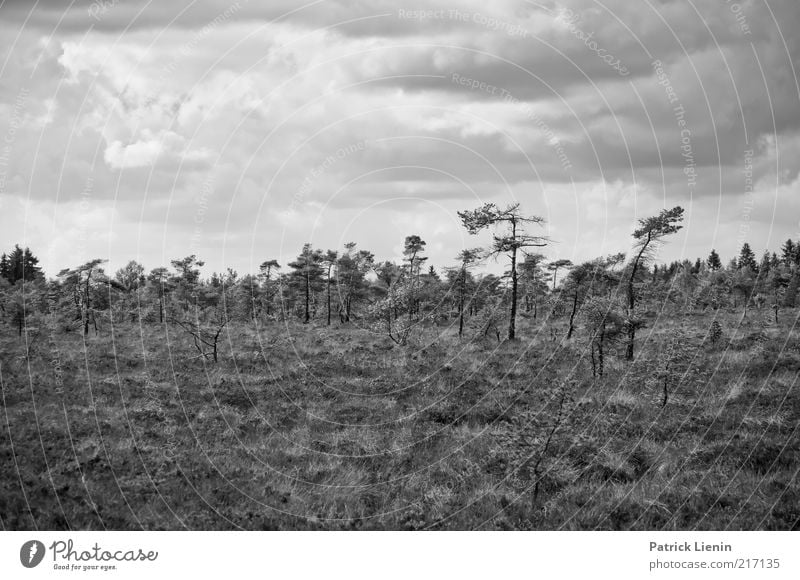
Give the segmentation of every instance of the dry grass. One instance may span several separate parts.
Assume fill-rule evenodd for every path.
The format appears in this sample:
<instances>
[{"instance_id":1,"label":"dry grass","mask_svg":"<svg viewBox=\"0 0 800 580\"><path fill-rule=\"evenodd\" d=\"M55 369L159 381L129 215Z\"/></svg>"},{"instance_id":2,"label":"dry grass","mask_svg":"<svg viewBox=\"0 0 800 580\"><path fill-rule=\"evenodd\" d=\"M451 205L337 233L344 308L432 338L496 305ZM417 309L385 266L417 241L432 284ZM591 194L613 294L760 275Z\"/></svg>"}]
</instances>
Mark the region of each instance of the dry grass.
<instances>
[{"instance_id":1,"label":"dry grass","mask_svg":"<svg viewBox=\"0 0 800 580\"><path fill-rule=\"evenodd\" d=\"M522 320L517 343L459 341L450 331L434 340L435 328L428 329L417 346L399 347L386 338L354 327L319 328L277 324L255 331L245 327L230 327L217 365L195 359L192 345L180 333L158 327L121 326L94 338L67 334L36 341L30 352L9 332L0 337L3 405L0 451L0 525L10 529L798 529L800 517L799 453L798 449L800 345L795 313L784 312L781 326L767 329L763 345L752 337L759 329L754 321L733 332L738 313L717 316L726 331L719 344L700 346L664 408L651 378L661 343L675 330L674 316L652 322L642 339L635 365L609 354L604 377L593 380L582 336L567 342L552 341L542 321ZM691 316L698 338L703 336L713 317ZM57 353L63 385L59 386L52 362ZM564 391L568 390L559 424L554 426ZM563 337L564 320L550 322ZM541 452L555 426L546 455Z\"/></svg>"}]
</instances>

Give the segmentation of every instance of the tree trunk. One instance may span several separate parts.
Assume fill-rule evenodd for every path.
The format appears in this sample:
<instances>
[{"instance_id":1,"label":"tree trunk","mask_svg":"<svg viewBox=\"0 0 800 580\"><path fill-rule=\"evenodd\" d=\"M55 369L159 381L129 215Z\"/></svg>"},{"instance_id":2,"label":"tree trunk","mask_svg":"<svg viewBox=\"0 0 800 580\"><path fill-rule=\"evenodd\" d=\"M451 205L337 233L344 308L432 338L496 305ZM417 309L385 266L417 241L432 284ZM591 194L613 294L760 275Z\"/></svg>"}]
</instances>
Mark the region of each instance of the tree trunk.
<instances>
[{"instance_id":1,"label":"tree trunk","mask_svg":"<svg viewBox=\"0 0 800 580\"><path fill-rule=\"evenodd\" d=\"M631 274L628 284L628 299L629 303L628 322L628 327L627 331L628 341L626 351L626 360L633 360L634 356L634 349L636 329L633 318L635 307L635 294L634 287L635 277L639 267L640 260L651 240L651 234L649 231L647 237L633 263Z\"/></svg>"},{"instance_id":2,"label":"tree trunk","mask_svg":"<svg viewBox=\"0 0 800 580\"><path fill-rule=\"evenodd\" d=\"M304 323L308 323L310 320L310 274L306 271L306 277L305 300L305 312Z\"/></svg>"},{"instance_id":3,"label":"tree trunk","mask_svg":"<svg viewBox=\"0 0 800 580\"><path fill-rule=\"evenodd\" d=\"M516 267L517 251L516 245L512 249L511 267L512 289L511 304L509 325L508 332L508 340L515 340L515 323L517 308L517 298L518 284ZM516 225L512 223L512 232L513 240L516 241Z\"/></svg>"},{"instance_id":4,"label":"tree trunk","mask_svg":"<svg viewBox=\"0 0 800 580\"><path fill-rule=\"evenodd\" d=\"M576 314L578 302L578 293L576 289L573 299L573 305L569 321L569 328L567 336L567 340L571 338L574 331L574 319Z\"/></svg>"},{"instance_id":5,"label":"tree trunk","mask_svg":"<svg viewBox=\"0 0 800 580\"><path fill-rule=\"evenodd\" d=\"M605 330L604 323L602 329L601 327L600 337L598 345L598 366L599 376L602 377L604 373L604 352L603 348L604 346Z\"/></svg>"},{"instance_id":6,"label":"tree trunk","mask_svg":"<svg viewBox=\"0 0 800 580\"><path fill-rule=\"evenodd\" d=\"M779 321L778 319L779 311L779 296L776 292L775 296L774 301L775 299L774 306L774 314L775 324L777 325Z\"/></svg>"},{"instance_id":7,"label":"tree trunk","mask_svg":"<svg viewBox=\"0 0 800 580\"><path fill-rule=\"evenodd\" d=\"M459 305L459 337L461 337L463 333L464 317L464 301L466 281L466 271L462 268L462 276L460 288Z\"/></svg>"},{"instance_id":8,"label":"tree trunk","mask_svg":"<svg viewBox=\"0 0 800 580\"><path fill-rule=\"evenodd\" d=\"M92 272L88 272L86 281L85 285L84 296L84 336L88 336L89 324L90 298L89 288L91 273Z\"/></svg>"},{"instance_id":9,"label":"tree trunk","mask_svg":"<svg viewBox=\"0 0 800 580\"><path fill-rule=\"evenodd\" d=\"M330 273L330 265L328 269L327 290L327 325L330 326L331 322L331 292L330 288L331 284Z\"/></svg>"}]
</instances>

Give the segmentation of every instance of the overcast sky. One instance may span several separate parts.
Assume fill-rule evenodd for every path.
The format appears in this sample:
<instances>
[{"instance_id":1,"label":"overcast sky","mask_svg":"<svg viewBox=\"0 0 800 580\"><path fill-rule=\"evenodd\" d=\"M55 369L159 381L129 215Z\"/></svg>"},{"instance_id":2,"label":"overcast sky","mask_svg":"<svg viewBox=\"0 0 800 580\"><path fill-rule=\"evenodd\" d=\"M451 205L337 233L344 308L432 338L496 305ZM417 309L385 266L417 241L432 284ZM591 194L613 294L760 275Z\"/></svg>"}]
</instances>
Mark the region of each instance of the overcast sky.
<instances>
[{"instance_id":1,"label":"overcast sky","mask_svg":"<svg viewBox=\"0 0 800 580\"><path fill-rule=\"evenodd\" d=\"M133 258L150 268L193 253L206 260L205 274L229 267L251 273L267 258L288 262L305 242L331 250L353 241L382 259L399 258L405 236L416 233L427 241L430 264L450 266L459 250L487 241L465 233L455 212L491 201L503 205L520 201L525 211L548 220L540 231L555 241L544 253L576 261L628 249L635 220L676 204L687 208L685 228L663 250L662 259L703 256L714 246L726 260L747 240L757 253L800 235L800 34L800 3L795 0L706 0L430 1L407 4L380 0L252 1L145 2L140 0L54 1L15 0L0 3L0 243L5 250L18 243L32 247L49 275L92 258L107 258L111 271Z\"/></svg>"}]
</instances>

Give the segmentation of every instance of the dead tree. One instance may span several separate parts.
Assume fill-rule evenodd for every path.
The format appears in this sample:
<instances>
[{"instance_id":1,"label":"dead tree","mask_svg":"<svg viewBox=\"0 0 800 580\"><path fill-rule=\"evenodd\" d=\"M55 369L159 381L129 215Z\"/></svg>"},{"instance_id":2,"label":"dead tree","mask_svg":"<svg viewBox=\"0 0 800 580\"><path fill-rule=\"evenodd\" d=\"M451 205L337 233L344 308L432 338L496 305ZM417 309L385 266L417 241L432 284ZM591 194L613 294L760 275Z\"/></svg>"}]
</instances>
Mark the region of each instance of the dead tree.
<instances>
[{"instance_id":1,"label":"dead tree","mask_svg":"<svg viewBox=\"0 0 800 580\"><path fill-rule=\"evenodd\" d=\"M216 364L218 361L218 346L221 334L228 322L226 318L221 319L213 322L204 324L198 320L181 320L174 317L171 321L192 337L196 349L200 353L197 358L202 357L207 360L210 356Z\"/></svg>"}]
</instances>

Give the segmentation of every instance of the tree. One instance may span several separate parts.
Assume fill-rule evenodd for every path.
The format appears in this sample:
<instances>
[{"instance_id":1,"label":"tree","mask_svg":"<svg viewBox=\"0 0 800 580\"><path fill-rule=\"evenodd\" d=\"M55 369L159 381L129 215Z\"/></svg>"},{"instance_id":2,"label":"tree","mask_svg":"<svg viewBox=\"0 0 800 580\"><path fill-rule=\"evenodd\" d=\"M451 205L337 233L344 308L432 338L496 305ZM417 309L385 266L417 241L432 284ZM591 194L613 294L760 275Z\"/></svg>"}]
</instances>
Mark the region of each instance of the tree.
<instances>
[{"instance_id":1,"label":"tree","mask_svg":"<svg viewBox=\"0 0 800 580\"><path fill-rule=\"evenodd\" d=\"M8 258L7 254L3 253L0 257L0 278L7 281L11 284L11 269L10 262Z\"/></svg>"},{"instance_id":2,"label":"tree","mask_svg":"<svg viewBox=\"0 0 800 580\"><path fill-rule=\"evenodd\" d=\"M163 324L164 320L165 297L169 289L169 277L168 270L163 267L158 267L151 270L147 277L147 281L151 283L158 300L159 308L159 322Z\"/></svg>"},{"instance_id":3,"label":"tree","mask_svg":"<svg viewBox=\"0 0 800 580\"><path fill-rule=\"evenodd\" d=\"M564 268L570 268L573 264L570 260L566 259L559 259L552 262L548 265L548 270L551 270L553 273L552 277L553 279L553 285L552 287L555 291L556 285L557 273L559 269Z\"/></svg>"},{"instance_id":4,"label":"tree","mask_svg":"<svg viewBox=\"0 0 800 580\"><path fill-rule=\"evenodd\" d=\"M294 262L288 264L293 270L290 278L290 282L295 289L299 289L302 293L304 297L304 323L308 323L311 317L310 306L312 293L321 290L323 269L321 265L323 258L321 251L313 249L310 243L305 243L301 253Z\"/></svg>"},{"instance_id":5,"label":"tree","mask_svg":"<svg viewBox=\"0 0 800 580\"><path fill-rule=\"evenodd\" d=\"M196 255L193 254L180 260L172 260L171 264L176 271L181 280L189 284L196 284L199 280L200 272L199 268L203 266L204 262L197 259Z\"/></svg>"},{"instance_id":6,"label":"tree","mask_svg":"<svg viewBox=\"0 0 800 580\"><path fill-rule=\"evenodd\" d=\"M611 289L619 283L619 275L615 270L625 259L625 254L615 254L582 263L572 268L562 285L561 296L565 298L571 305L568 328L567 339L571 339L574 333L576 316L584 303L594 295L600 295L604 293L610 293Z\"/></svg>"},{"instance_id":7,"label":"tree","mask_svg":"<svg viewBox=\"0 0 800 580\"><path fill-rule=\"evenodd\" d=\"M485 229L499 226L505 227L506 231L493 234L493 242L486 255L496 257L504 253L510 258L511 298L508 332L508 339L513 341L516 337L516 321L518 290L518 275L517 268L518 252L523 251L529 247L544 247L548 240L544 237L527 234L524 230L524 226L528 224L544 224L544 219L538 216L524 216L521 212L519 203L510 205L503 209L499 208L493 203L488 203L476 209L457 212L464 226L470 234L474 235Z\"/></svg>"},{"instance_id":8,"label":"tree","mask_svg":"<svg viewBox=\"0 0 800 580\"><path fill-rule=\"evenodd\" d=\"M280 265L274 258L269 260L265 261L259 266L260 274L265 280L270 281L271 277L272 270L280 269Z\"/></svg>"},{"instance_id":9,"label":"tree","mask_svg":"<svg viewBox=\"0 0 800 580\"><path fill-rule=\"evenodd\" d=\"M798 245L795 244L792 239L788 239L783 245L781 249L781 258L783 262L787 267L795 263L797 258L798 252Z\"/></svg>"},{"instance_id":10,"label":"tree","mask_svg":"<svg viewBox=\"0 0 800 580\"><path fill-rule=\"evenodd\" d=\"M383 296L388 300L390 305L383 314L385 314L389 323L391 323L391 317L398 318L398 306L395 300L397 293L392 291L402 277L402 269L391 261L385 261L373 266L373 268L379 284L376 288L379 292L379 296Z\"/></svg>"},{"instance_id":11,"label":"tree","mask_svg":"<svg viewBox=\"0 0 800 580\"><path fill-rule=\"evenodd\" d=\"M571 339L574 332L574 322L580 306L586 295L588 283L591 281L596 266L596 262L585 262L571 269L564 283L561 296L567 297L571 303L571 309L568 327L567 339Z\"/></svg>"},{"instance_id":12,"label":"tree","mask_svg":"<svg viewBox=\"0 0 800 580\"><path fill-rule=\"evenodd\" d=\"M679 205L671 209L662 210L659 215L640 219L638 228L633 232L633 237L636 241L634 247L636 251L630 269L627 286L628 310L627 326L628 330L628 342L626 352L626 358L631 361L634 356L634 349L636 329L638 325L635 314L636 300L635 284L637 279L637 275L642 264L650 258L652 250L660 244L664 237L680 230L682 226L678 225L683 219L684 210Z\"/></svg>"},{"instance_id":13,"label":"tree","mask_svg":"<svg viewBox=\"0 0 800 580\"><path fill-rule=\"evenodd\" d=\"M759 270L755 255L746 241L742 246L737 263L737 269L741 269L748 267L753 273L757 274Z\"/></svg>"},{"instance_id":14,"label":"tree","mask_svg":"<svg viewBox=\"0 0 800 580\"><path fill-rule=\"evenodd\" d=\"M127 314L131 322L136 320L138 304L138 291L145 283L144 267L133 259L127 265L120 269L115 273L114 280L122 291L122 296L115 306L115 310L120 310L123 317Z\"/></svg>"},{"instance_id":15,"label":"tree","mask_svg":"<svg viewBox=\"0 0 800 580\"><path fill-rule=\"evenodd\" d=\"M271 307L275 296L278 292L278 286L277 281L273 281L271 277L273 270L279 270L281 267L279 263L275 259L271 259L263 262L259 267L260 272L259 277L262 281L263 291L263 300L265 304L267 317L271 315Z\"/></svg>"},{"instance_id":16,"label":"tree","mask_svg":"<svg viewBox=\"0 0 800 580\"><path fill-rule=\"evenodd\" d=\"M661 406L665 408L668 403L670 393L683 383L686 387L693 379L693 375L690 371L692 363L697 347L693 342L690 334L684 326L672 329L665 344L660 344L656 357L656 364L650 379L654 385L662 390Z\"/></svg>"},{"instance_id":17,"label":"tree","mask_svg":"<svg viewBox=\"0 0 800 580\"><path fill-rule=\"evenodd\" d=\"M618 313L618 306L615 300L607 297L591 297L583 306L581 310L589 340L593 377L604 375L605 348L608 343L616 340L624 332L624 318Z\"/></svg>"},{"instance_id":18,"label":"tree","mask_svg":"<svg viewBox=\"0 0 800 580\"><path fill-rule=\"evenodd\" d=\"M326 285L327 295L327 325L330 326L331 322L331 287L332 283L331 276L331 272L338 260L338 251L328 250L322 257L321 261L327 271Z\"/></svg>"},{"instance_id":19,"label":"tree","mask_svg":"<svg viewBox=\"0 0 800 580\"><path fill-rule=\"evenodd\" d=\"M39 260L32 253L28 247L25 247L23 254L23 279L26 281L31 281L37 279L43 279L43 274L40 267L38 266Z\"/></svg>"},{"instance_id":20,"label":"tree","mask_svg":"<svg viewBox=\"0 0 800 580\"><path fill-rule=\"evenodd\" d=\"M97 286L107 286L112 285L119 288L119 284L108 279L100 265L108 261L103 259L95 259L73 269L63 269L58 275L64 285L72 291L73 296L83 328L84 336L88 334L90 322L94 325L96 333L98 329L95 312L93 307L94 293Z\"/></svg>"},{"instance_id":21,"label":"tree","mask_svg":"<svg viewBox=\"0 0 800 580\"><path fill-rule=\"evenodd\" d=\"M526 312L532 309L534 320L538 315L538 297L546 294L547 289L546 279L548 275L544 271L540 265L545 261L545 256L539 253L531 253L526 255L524 260L519 266L520 275L524 292L525 308Z\"/></svg>"},{"instance_id":22,"label":"tree","mask_svg":"<svg viewBox=\"0 0 800 580\"><path fill-rule=\"evenodd\" d=\"M689 261L685 262L676 277L674 286L680 293L682 299L687 309L695 307L696 290L699 286L699 282L698 277Z\"/></svg>"},{"instance_id":23,"label":"tree","mask_svg":"<svg viewBox=\"0 0 800 580\"><path fill-rule=\"evenodd\" d=\"M789 281L787 276L782 273L779 268L771 268L766 278L765 283L766 289L769 295L774 315L775 323L778 324L779 320L779 311L785 299L786 289Z\"/></svg>"},{"instance_id":24,"label":"tree","mask_svg":"<svg viewBox=\"0 0 800 580\"><path fill-rule=\"evenodd\" d=\"M146 279L144 274L145 268L135 260L130 260L127 265L120 269L115 274L115 280L121 285L125 292L130 292L137 289L143 285Z\"/></svg>"},{"instance_id":25,"label":"tree","mask_svg":"<svg viewBox=\"0 0 800 580\"><path fill-rule=\"evenodd\" d=\"M800 271L796 270L790 273L790 277L784 295L783 305L787 307L792 308L796 306L798 290L800 283Z\"/></svg>"},{"instance_id":26,"label":"tree","mask_svg":"<svg viewBox=\"0 0 800 580\"><path fill-rule=\"evenodd\" d=\"M743 310L740 324L745 319L756 282L756 278L754 272L749 266L745 266L732 273L731 284L732 290L737 291L743 296Z\"/></svg>"},{"instance_id":27,"label":"tree","mask_svg":"<svg viewBox=\"0 0 800 580\"><path fill-rule=\"evenodd\" d=\"M221 334L224 328L227 323L227 319L222 319L217 322L211 327L207 327L197 322L181 321L176 319L175 321L182 329L193 337L195 346L198 351L203 358L207 358L211 356L214 362L218 362L218 346ZM206 352L205 347L212 349L210 353Z\"/></svg>"},{"instance_id":28,"label":"tree","mask_svg":"<svg viewBox=\"0 0 800 580\"><path fill-rule=\"evenodd\" d=\"M35 300L31 294L31 285L15 285L8 288L2 309L10 325L17 328L18 337L21 337L25 328L29 325L29 319L35 313L34 304Z\"/></svg>"},{"instance_id":29,"label":"tree","mask_svg":"<svg viewBox=\"0 0 800 580\"><path fill-rule=\"evenodd\" d=\"M712 249L706 261L708 266L711 271L719 271L722 267L722 263L719 254L713 249Z\"/></svg>"},{"instance_id":30,"label":"tree","mask_svg":"<svg viewBox=\"0 0 800 580\"><path fill-rule=\"evenodd\" d=\"M200 268L205 264L193 254L182 259L176 260L172 260L171 263L177 274L174 280L176 290L174 294L175 298L181 303L184 309L188 309L189 301L196 302L197 298L197 286L200 280Z\"/></svg>"},{"instance_id":31,"label":"tree","mask_svg":"<svg viewBox=\"0 0 800 580\"><path fill-rule=\"evenodd\" d=\"M463 334L464 322L464 310L466 299L468 278L469 276L469 269L481 258L482 252L478 247L473 249L465 249L460 252L456 258L460 263L459 267L453 271L454 276L451 285L457 286L458 298L458 302L459 330L458 334L460 338Z\"/></svg>"},{"instance_id":32,"label":"tree","mask_svg":"<svg viewBox=\"0 0 800 580\"><path fill-rule=\"evenodd\" d=\"M762 278L768 274L769 274L771 267L771 257L769 251L765 251L759 264L758 269L759 273L761 274Z\"/></svg>"},{"instance_id":33,"label":"tree","mask_svg":"<svg viewBox=\"0 0 800 580\"><path fill-rule=\"evenodd\" d=\"M410 293L408 309L408 317L410 321L412 314L418 313L419 309L417 294L419 283L421 264L428 259L421 256L427 243L417 235L412 235L405 238L403 255L409 263L408 269L410 286L409 285Z\"/></svg>"},{"instance_id":34,"label":"tree","mask_svg":"<svg viewBox=\"0 0 800 580\"><path fill-rule=\"evenodd\" d=\"M345 251L339 259L336 268L336 278L337 292L339 299L339 305L338 309L341 323L349 322L356 302L366 297L369 287L366 277L367 273L374 268L374 255L366 250L356 250L355 242L350 242L345 245Z\"/></svg>"},{"instance_id":35,"label":"tree","mask_svg":"<svg viewBox=\"0 0 800 580\"><path fill-rule=\"evenodd\" d=\"M4 253L5 259L5 265L0 264L0 269L5 271L4 277L12 284L22 280L26 282L44 278L42 272L38 265L39 260L32 253L27 246L24 250L18 245L15 246L11 253L7 256Z\"/></svg>"}]
</instances>

